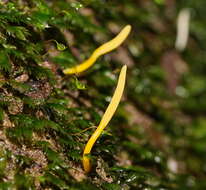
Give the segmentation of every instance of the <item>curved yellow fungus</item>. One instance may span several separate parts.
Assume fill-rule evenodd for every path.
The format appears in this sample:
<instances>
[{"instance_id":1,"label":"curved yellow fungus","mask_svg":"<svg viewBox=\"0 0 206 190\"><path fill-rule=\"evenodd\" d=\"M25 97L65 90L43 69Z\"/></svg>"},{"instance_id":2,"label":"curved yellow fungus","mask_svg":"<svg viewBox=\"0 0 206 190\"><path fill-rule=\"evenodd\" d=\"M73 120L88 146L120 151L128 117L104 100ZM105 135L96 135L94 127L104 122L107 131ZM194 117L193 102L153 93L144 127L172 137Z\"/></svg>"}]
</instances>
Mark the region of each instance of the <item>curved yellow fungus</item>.
<instances>
[{"instance_id":1,"label":"curved yellow fungus","mask_svg":"<svg viewBox=\"0 0 206 190\"><path fill-rule=\"evenodd\" d=\"M107 42L96 49L88 59L80 64L71 68L70 68L63 70L64 74L75 74L80 73L84 71L94 64L98 57L109 52L113 50L122 44L125 39L126 39L129 34L131 30L131 26L130 25L126 25L117 36L108 42Z\"/></svg>"},{"instance_id":2,"label":"curved yellow fungus","mask_svg":"<svg viewBox=\"0 0 206 190\"><path fill-rule=\"evenodd\" d=\"M126 65L122 67L119 77L117 86L113 96L110 103L105 112L101 120L99 125L95 131L90 138L85 147L83 154L83 166L86 173L87 173L91 170L91 166L89 158L88 159L87 154L89 154L93 146L97 139L100 135L111 119L114 114L121 99L125 85L126 75L127 66Z\"/></svg>"}]
</instances>

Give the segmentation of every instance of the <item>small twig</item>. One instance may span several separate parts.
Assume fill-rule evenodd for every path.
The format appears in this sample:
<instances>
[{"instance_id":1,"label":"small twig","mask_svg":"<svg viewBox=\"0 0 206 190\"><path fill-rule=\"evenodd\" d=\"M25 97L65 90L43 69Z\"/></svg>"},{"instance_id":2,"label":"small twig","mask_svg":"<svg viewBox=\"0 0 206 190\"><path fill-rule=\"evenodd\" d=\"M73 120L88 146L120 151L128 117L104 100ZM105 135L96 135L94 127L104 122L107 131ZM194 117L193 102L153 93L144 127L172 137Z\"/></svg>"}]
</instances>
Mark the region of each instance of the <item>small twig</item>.
<instances>
[{"instance_id":1,"label":"small twig","mask_svg":"<svg viewBox=\"0 0 206 190\"><path fill-rule=\"evenodd\" d=\"M77 135L82 133L90 129L95 128L96 128L96 126L92 126L90 127L89 127L85 129L80 132L76 133L72 133L71 135Z\"/></svg>"}]
</instances>

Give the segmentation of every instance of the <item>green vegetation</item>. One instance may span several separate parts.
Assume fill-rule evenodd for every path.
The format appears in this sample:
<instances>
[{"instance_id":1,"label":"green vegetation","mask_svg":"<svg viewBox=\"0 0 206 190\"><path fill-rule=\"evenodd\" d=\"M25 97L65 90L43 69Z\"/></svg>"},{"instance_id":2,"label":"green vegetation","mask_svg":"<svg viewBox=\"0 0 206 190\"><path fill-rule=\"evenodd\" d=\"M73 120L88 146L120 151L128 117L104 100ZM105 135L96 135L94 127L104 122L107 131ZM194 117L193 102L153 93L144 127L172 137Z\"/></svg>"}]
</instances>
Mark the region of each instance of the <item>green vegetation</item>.
<instances>
[{"instance_id":1,"label":"green vegetation","mask_svg":"<svg viewBox=\"0 0 206 190\"><path fill-rule=\"evenodd\" d=\"M172 189L185 190L197 190L206 188L206 120L205 116L206 106L206 53L206 33L205 29L206 19L205 10L206 4L205 0L194 1L190 0L153 0L149 1L141 0L123 0L119 1L85 0L80 1L64 0L47 1L39 0L22 0L14 1L0 0L0 189L50 189L89 190L97 189L110 190L168 190ZM116 85L119 72L123 64L128 65L127 83L123 100L111 122L93 148L91 157L93 169L87 176L82 169L82 155L85 144L93 132L110 100L113 90ZM132 24L132 32L126 42L115 51L100 58L94 66L79 76L67 76L62 73L63 69L74 66L89 57L98 46L111 39L127 24ZM176 21L178 13L184 8L190 8L191 12L190 35L186 49L182 52L178 52L174 47L176 36Z\"/></svg>"}]
</instances>

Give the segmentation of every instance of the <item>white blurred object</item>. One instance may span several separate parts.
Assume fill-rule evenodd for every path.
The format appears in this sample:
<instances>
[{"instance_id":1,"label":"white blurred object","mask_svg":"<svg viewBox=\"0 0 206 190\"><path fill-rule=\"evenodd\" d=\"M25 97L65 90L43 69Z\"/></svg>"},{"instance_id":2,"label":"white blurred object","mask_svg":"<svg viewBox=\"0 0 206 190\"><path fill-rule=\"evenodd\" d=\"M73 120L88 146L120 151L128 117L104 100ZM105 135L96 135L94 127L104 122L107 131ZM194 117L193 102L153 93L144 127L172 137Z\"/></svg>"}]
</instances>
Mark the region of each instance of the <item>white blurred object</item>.
<instances>
[{"instance_id":1,"label":"white blurred object","mask_svg":"<svg viewBox=\"0 0 206 190\"><path fill-rule=\"evenodd\" d=\"M168 158L170 159L167 161L168 168L171 169L169 170L175 173L179 172L178 171L178 164L176 160L172 158Z\"/></svg>"},{"instance_id":2,"label":"white blurred object","mask_svg":"<svg viewBox=\"0 0 206 190\"><path fill-rule=\"evenodd\" d=\"M185 48L187 44L189 33L190 16L190 9L186 8L185 8L183 9L182 9L178 15L177 22L177 35L175 44L175 48L180 51L183 51Z\"/></svg>"}]
</instances>

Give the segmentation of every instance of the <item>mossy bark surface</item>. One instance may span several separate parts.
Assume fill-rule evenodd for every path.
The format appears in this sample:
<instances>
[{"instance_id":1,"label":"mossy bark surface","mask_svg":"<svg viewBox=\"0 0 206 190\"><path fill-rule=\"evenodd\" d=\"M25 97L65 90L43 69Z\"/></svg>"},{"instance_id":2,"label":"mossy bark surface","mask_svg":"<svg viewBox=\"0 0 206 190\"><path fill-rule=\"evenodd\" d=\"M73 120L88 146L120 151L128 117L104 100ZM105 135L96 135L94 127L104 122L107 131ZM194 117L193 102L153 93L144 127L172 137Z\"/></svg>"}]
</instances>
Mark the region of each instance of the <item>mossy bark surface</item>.
<instances>
[{"instance_id":1,"label":"mossy bark surface","mask_svg":"<svg viewBox=\"0 0 206 190\"><path fill-rule=\"evenodd\" d=\"M80 1L66 0L45 1L41 0L22 0L14 1L1 0L0 5L0 189L54 189L87 190L99 189L106 190L141 190L191 189L197 190L206 188L205 174L206 144L206 120L205 116L206 108L206 53L205 10L206 4L205 0L192 1L176 0L123 0L119 1L85 0ZM127 82L124 96L120 105L112 120L93 148L90 157L93 168L89 174L85 174L82 167L82 156L85 145L98 124L113 94L117 81L120 69L125 63L128 67ZM98 59L92 67L80 75L65 76L62 71L67 68L75 66L88 58L94 50L102 44L111 39L127 24L132 25L132 32L123 45L116 50ZM176 36L176 22L178 14L184 8L190 8L191 13L190 30L190 36L185 50L181 52L174 48Z\"/></svg>"}]
</instances>

